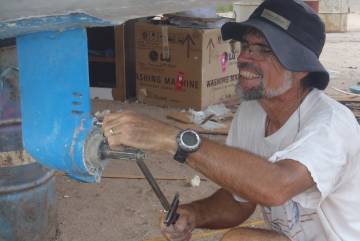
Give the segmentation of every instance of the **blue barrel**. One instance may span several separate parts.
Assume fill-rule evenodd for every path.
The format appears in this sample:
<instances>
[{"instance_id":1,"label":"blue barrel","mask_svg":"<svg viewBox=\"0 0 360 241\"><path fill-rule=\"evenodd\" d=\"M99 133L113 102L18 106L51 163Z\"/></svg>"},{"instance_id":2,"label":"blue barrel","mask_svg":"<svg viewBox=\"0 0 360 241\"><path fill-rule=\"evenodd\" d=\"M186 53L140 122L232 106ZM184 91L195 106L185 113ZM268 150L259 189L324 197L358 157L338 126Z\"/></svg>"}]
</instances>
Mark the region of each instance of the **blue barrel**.
<instances>
[{"instance_id":1,"label":"blue barrel","mask_svg":"<svg viewBox=\"0 0 360 241\"><path fill-rule=\"evenodd\" d=\"M45 168L36 162L24 165L15 165L16 162L20 163L25 160L19 155L17 160L13 160L11 156L5 158L8 163L0 161L0 241L49 241L55 239L57 226L56 213L56 199L54 171ZM11 152L16 152L21 153L23 149L22 141L21 122L20 99L18 79L18 72L16 68L7 68L0 73L0 154ZM1 164L5 164L5 167L1 167Z\"/></svg>"},{"instance_id":2,"label":"blue barrel","mask_svg":"<svg viewBox=\"0 0 360 241\"><path fill-rule=\"evenodd\" d=\"M37 163L25 164L27 165L13 166L0 168L0 241L43 241L54 240L56 235L57 225L56 196L54 171L49 170Z\"/></svg>"}]
</instances>

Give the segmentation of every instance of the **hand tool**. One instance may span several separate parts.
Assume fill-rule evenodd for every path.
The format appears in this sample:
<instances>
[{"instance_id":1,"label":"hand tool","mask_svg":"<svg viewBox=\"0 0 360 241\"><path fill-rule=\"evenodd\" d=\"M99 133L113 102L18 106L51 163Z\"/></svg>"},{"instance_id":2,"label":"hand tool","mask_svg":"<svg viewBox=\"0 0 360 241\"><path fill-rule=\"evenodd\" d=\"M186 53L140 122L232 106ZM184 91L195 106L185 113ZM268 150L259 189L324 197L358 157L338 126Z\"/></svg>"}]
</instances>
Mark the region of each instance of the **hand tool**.
<instances>
[{"instance_id":1,"label":"hand tool","mask_svg":"<svg viewBox=\"0 0 360 241\"><path fill-rule=\"evenodd\" d=\"M106 159L111 158L109 159L130 160L135 160L137 164L140 169L153 190L160 201L161 204L165 210L167 214L163 223L167 226L174 224L177 220L180 215L176 212L179 204L179 195L180 194L176 193L171 204L170 204L161 190L152 174L149 169L146 165L144 161L145 155L143 151L136 149L126 148L122 151L116 150L111 150L108 145L104 143L101 147L101 159Z\"/></svg>"}]
</instances>

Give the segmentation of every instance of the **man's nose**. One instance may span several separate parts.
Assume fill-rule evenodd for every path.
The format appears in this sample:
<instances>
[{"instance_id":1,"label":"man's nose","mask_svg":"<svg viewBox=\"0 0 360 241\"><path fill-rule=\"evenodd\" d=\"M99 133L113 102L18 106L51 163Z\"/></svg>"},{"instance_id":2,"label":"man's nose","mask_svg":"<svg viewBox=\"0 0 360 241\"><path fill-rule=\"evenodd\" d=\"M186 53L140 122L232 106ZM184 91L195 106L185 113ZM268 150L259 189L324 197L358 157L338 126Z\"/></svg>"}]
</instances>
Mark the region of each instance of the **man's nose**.
<instances>
[{"instance_id":1,"label":"man's nose","mask_svg":"<svg viewBox=\"0 0 360 241\"><path fill-rule=\"evenodd\" d=\"M237 63L238 65L242 63L251 63L253 62L253 58L252 57L248 52L249 51L243 51L245 52L241 52L238 56L237 59Z\"/></svg>"},{"instance_id":2,"label":"man's nose","mask_svg":"<svg viewBox=\"0 0 360 241\"><path fill-rule=\"evenodd\" d=\"M252 61L254 60L253 55L252 55L250 50L248 49L241 51L237 58L237 62L239 63L240 62L247 62Z\"/></svg>"}]
</instances>

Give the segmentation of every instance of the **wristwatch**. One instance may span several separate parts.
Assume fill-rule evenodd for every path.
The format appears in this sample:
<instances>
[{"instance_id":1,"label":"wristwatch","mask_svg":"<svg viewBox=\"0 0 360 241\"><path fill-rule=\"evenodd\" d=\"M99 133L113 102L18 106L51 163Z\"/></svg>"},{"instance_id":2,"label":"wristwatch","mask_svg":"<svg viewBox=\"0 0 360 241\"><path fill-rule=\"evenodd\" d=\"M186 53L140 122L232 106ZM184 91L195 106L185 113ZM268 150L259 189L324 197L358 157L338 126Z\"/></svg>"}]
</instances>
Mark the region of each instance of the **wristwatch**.
<instances>
[{"instance_id":1,"label":"wristwatch","mask_svg":"<svg viewBox=\"0 0 360 241\"><path fill-rule=\"evenodd\" d=\"M185 163L186 159L190 153L192 153L196 151L200 148L201 140L199 134L195 131L191 129L186 129L179 132L176 138L176 140L178 147L174 157L175 160L180 162L181 163Z\"/></svg>"}]
</instances>

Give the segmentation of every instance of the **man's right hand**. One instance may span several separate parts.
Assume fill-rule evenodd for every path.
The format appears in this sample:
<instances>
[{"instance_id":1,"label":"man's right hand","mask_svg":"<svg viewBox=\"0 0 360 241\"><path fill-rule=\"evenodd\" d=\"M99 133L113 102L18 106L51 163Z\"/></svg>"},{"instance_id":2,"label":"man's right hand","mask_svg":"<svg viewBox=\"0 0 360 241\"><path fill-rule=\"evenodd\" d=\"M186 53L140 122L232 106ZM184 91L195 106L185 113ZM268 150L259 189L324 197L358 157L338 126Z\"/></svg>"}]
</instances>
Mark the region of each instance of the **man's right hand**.
<instances>
[{"instance_id":1,"label":"man's right hand","mask_svg":"<svg viewBox=\"0 0 360 241\"><path fill-rule=\"evenodd\" d=\"M110 113L105 116L103 122L103 130L106 138L111 149L117 149L123 146L133 147L134 148L143 150L164 151L174 155L177 148L176 137L180 129L155 119L130 111L120 112Z\"/></svg>"},{"instance_id":2,"label":"man's right hand","mask_svg":"<svg viewBox=\"0 0 360 241\"><path fill-rule=\"evenodd\" d=\"M176 212L180 215L178 219L175 224L173 224L167 227L164 223L164 218L165 220L166 213L162 212L161 214L160 223L161 232L167 240L172 241L188 241L190 240L192 235L192 231L195 227L195 214L190 209L184 208L180 206Z\"/></svg>"}]
</instances>

